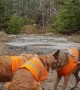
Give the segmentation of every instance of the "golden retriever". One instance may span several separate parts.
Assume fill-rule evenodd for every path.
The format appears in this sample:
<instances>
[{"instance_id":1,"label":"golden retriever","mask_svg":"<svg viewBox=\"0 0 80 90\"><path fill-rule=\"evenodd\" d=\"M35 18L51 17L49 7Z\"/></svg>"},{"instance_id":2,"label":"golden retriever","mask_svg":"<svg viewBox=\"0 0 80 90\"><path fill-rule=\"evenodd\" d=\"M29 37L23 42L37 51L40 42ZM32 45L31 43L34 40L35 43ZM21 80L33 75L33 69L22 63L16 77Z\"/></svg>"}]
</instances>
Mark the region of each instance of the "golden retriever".
<instances>
[{"instance_id":1,"label":"golden retriever","mask_svg":"<svg viewBox=\"0 0 80 90\"><path fill-rule=\"evenodd\" d=\"M29 60L29 62L25 63L22 67L23 68L18 69L14 76L12 81L10 83L7 88L7 90L42 90L42 88L39 83L39 82L43 81L48 78L48 76L47 78L45 73L43 74L45 75L41 74L42 72L41 71L46 70L47 71L47 75L51 67L53 70L56 66L57 68L57 60L58 58L57 57L59 53L59 49L58 51L53 54L54 53L50 53L45 55L40 55L37 57L35 57ZM38 75L38 79L37 77L36 79L37 75L35 78L35 75L32 73L36 70L30 71L30 69L28 68L24 68L26 67L29 65L26 66L26 64L31 64L30 61L32 60L34 61L32 64L33 66L33 67L37 67L33 64L35 62L40 62L39 66L38 67L40 66L41 68L44 67L42 70L39 70ZM45 79L40 79L41 77L41 75L45 77L42 78L46 77ZM30 68L32 69L34 68L32 68Z\"/></svg>"}]
</instances>

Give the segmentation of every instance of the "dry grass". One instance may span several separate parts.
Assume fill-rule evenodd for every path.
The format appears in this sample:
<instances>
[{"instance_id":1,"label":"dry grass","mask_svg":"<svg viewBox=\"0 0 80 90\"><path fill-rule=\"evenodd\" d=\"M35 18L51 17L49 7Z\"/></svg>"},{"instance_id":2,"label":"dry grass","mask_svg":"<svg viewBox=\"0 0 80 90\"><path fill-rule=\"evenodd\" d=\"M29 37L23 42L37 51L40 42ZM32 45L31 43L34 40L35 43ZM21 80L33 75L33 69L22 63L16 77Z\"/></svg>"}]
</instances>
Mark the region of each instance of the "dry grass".
<instances>
[{"instance_id":1,"label":"dry grass","mask_svg":"<svg viewBox=\"0 0 80 90\"><path fill-rule=\"evenodd\" d=\"M31 24L33 25L25 25L22 29L22 33L29 34L42 34L49 33L50 32L48 28L47 27L43 27L38 29L37 28L36 24Z\"/></svg>"}]
</instances>

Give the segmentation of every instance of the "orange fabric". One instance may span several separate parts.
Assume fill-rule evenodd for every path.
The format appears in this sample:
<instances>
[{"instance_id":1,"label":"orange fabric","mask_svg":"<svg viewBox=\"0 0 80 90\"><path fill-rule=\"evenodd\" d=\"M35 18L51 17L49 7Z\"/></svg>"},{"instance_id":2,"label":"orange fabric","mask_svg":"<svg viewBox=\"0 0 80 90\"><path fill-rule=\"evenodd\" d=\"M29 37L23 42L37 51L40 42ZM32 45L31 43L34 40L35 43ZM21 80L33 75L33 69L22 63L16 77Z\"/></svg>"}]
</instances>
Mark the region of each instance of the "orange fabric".
<instances>
[{"instance_id":1,"label":"orange fabric","mask_svg":"<svg viewBox=\"0 0 80 90\"><path fill-rule=\"evenodd\" d=\"M69 50L72 50L79 59L79 53L77 49L76 48L72 48Z\"/></svg>"},{"instance_id":2,"label":"orange fabric","mask_svg":"<svg viewBox=\"0 0 80 90\"><path fill-rule=\"evenodd\" d=\"M38 69L41 71L40 74L40 78L39 76L40 80L38 81L42 81L45 80L48 76L48 72L46 68L44 66L45 71L44 69L44 73L46 77L42 77L42 73L42 69L38 61L36 60L32 60L30 61L37 65Z\"/></svg>"},{"instance_id":3,"label":"orange fabric","mask_svg":"<svg viewBox=\"0 0 80 90\"><path fill-rule=\"evenodd\" d=\"M72 56L70 56L69 59L69 63L63 67L58 71L59 76L66 76L70 75L73 71L77 64Z\"/></svg>"},{"instance_id":4,"label":"orange fabric","mask_svg":"<svg viewBox=\"0 0 80 90\"><path fill-rule=\"evenodd\" d=\"M22 60L20 56L11 56L12 60L12 68L13 72L17 72L15 71L22 66Z\"/></svg>"},{"instance_id":5,"label":"orange fabric","mask_svg":"<svg viewBox=\"0 0 80 90\"><path fill-rule=\"evenodd\" d=\"M21 67L23 68L24 67L31 71L35 78L38 82L42 81L48 78L48 72L46 68L44 66L44 70L45 78L42 74L42 69L40 63L36 60L32 59L26 62L30 62L34 63L37 67L39 71L39 73L37 73L36 68L31 66L32 65L30 65L26 63ZM40 60L40 62L41 62L41 61Z\"/></svg>"}]
</instances>

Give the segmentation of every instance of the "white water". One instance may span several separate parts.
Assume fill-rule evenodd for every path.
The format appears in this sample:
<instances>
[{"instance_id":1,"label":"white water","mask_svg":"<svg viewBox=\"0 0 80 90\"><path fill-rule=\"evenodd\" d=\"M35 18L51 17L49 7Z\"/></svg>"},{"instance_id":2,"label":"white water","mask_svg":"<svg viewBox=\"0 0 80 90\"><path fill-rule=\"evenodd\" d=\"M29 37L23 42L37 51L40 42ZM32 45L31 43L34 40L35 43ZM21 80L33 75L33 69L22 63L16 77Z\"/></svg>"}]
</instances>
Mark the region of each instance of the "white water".
<instances>
[{"instance_id":1,"label":"white water","mask_svg":"<svg viewBox=\"0 0 80 90\"><path fill-rule=\"evenodd\" d=\"M64 50L69 48L72 47L79 47L80 45L80 43L69 42L68 39L61 37L55 37L45 36L41 36L27 35L29 36L18 38L19 39L15 39L12 41L5 44L9 45L15 47L15 46L18 47L25 47L30 48L34 48L38 49L36 48L41 49L47 49L45 50L50 49L51 50L60 49Z\"/></svg>"}]
</instances>

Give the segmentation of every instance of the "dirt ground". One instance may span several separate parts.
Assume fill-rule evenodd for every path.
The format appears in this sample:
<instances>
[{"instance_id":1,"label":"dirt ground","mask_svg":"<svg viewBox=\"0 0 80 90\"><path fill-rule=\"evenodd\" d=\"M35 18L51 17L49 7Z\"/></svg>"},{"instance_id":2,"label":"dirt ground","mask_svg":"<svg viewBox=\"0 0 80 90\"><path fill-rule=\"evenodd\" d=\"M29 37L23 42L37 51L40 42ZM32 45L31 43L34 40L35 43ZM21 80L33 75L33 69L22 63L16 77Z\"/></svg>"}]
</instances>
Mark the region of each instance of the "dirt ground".
<instances>
[{"instance_id":1,"label":"dirt ground","mask_svg":"<svg viewBox=\"0 0 80 90\"><path fill-rule=\"evenodd\" d=\"M3 52L7 52L9 51L5 51L6 46L5 43L12 40L12 39L16 39L18 37L15 35L11 35L13 36L5 34L4 32L0 32L0 55L4 55L5 53ZM55 82L56 78L56 72L54 71L50 71L49 75L49 79L47 80L43 83L44 90L53 90L53 86ZM68 38L69 41L71 41L75 42L80 43L80 35L71 35L69 36L58 34L47 33L43 35L48 36L55 36L59 37L63 36L67 38ZM71 75L68 85L67 89L65 90L70 90L70 89L75 83L75 79L73 75ZM63 81L63 77L62 79L58 86L58 90L61 90L62 85ZM1 87L3 87L3 84L0 84L0 88L1 86L0 90L5 90ZM75 90L80 90L80 84L79 84L77 89Z\"/></svg>"}]
</instances>

